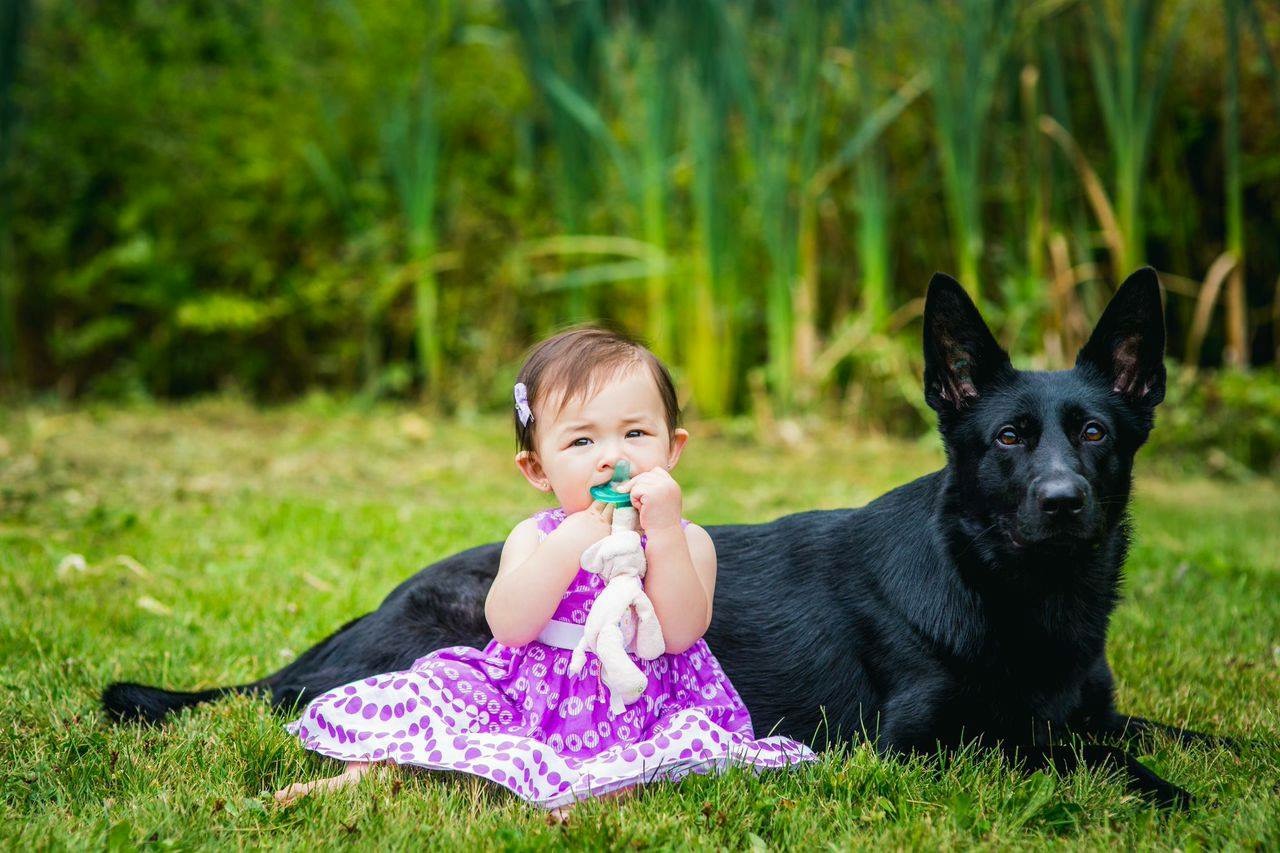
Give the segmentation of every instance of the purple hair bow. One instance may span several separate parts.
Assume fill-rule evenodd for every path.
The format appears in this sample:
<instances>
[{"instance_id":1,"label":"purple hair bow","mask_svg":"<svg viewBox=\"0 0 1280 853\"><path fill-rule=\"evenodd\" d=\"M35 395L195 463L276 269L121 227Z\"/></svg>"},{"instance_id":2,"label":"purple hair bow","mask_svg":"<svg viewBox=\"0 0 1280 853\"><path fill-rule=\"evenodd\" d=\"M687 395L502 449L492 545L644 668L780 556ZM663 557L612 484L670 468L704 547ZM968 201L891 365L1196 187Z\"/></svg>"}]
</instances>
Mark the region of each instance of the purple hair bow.
<instances>
[{"instance_id":1,"label":"purple hair bow","mask_svg":"<svg viewBox=\"0 0 1280 853\"><path fill-rule=\"evenodd\" d=\"M522 427L526 427L533 418L533 416L527 400L527 389L524 383L517 382L514 387L514 395L516 411L521 423Z\"/></svg>"}]
</instances>

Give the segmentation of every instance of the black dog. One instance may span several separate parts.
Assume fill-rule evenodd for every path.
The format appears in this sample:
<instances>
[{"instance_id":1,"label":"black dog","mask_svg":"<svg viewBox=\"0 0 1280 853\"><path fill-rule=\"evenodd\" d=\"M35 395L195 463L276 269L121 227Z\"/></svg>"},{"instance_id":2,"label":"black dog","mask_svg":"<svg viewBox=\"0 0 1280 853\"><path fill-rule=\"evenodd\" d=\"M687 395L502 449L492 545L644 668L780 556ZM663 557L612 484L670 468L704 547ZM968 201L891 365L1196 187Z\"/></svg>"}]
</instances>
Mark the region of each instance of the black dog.
<instances>
[{"instance_id":1,"label":"black dog","mask_svg":"<svg viewBox=\"0 0 1280 853\"><path fill-rule=\"evenodd\" d=\"M778 732L819 745L843 738L870 735L883 752L928 752L974 740L998 747L1024 765L1068 770L1078 765L1119 768L1130 786L1162 804L1186 804L1188 793L1152 773L1120 746L1096 743L1160 730L1187 742L1212 738L1117 713L1104 643L1130 535L1127 512L1134 455L1146 439L1165 388L1163 316L1156 273L1148 268L1133 274L1115 295L1072 370L1048 373L1015 371L960 285L940 274L930 283L925 314L926 396L938 414L948 467L896 489L862 509L801 513L768 524L710 527L720 561L713 620L707 640L750 709L757 732ZM357 678L407 668L418 657L438 647L488 642L482 602L497 567L500 545L476 547L426 568L394 590L376 611L349 623L278 672L252 684L185 694L131 684L112 684L102 695L106 709L120 719L158 720L173 710L231 692L267 690L282 709Z\"/></svg>"}]
</instances>

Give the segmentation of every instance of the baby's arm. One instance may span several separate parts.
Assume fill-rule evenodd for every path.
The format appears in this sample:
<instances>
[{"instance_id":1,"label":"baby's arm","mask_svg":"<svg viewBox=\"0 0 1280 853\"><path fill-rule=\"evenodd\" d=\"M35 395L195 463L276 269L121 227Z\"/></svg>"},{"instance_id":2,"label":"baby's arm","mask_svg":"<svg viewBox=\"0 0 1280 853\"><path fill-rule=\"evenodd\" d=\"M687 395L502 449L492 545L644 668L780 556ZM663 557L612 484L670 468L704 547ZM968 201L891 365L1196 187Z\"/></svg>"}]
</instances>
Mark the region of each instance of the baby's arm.
<instances>
[{"instance_id":1,"label":"baby's arm","mask_svg":"<svg viewBox=\"0 0 1280 853\"><path fill-rule=\"evenodd\" d=\"M716 555L713 542L704 529L692 523L683 529L677 524L646 530L646 553L648 564L645 582L645 591L658 617L667 653L680 654L702 637L710 624L716 574Z\"/></svg>"},{"instance_id":2,"label":"baby's arm","mask_svg":"<svg viewBox=\"0 0 1280 853\"><path fill-rule=\"evenodd\" d=\"M588 546L608 535L611 529L601 513L603 504L571 515L539 543L536 522L532 519L522 522L514 528L504 544L499 570L486 599L485 614L492 634L498 642L508 646L521 646L535 639L550 619L579 566L582 553Z\"/></svg>"},{"instance_id":3,"label":"baby's arm","mask_svg":"<svg viewBox=\"0 0 1280 853\"><path fill-rule=\"evenodd\" d=\"M645 589L660 622L667 653L678 654L685 651L701 638L710 624L716 572L716 557L714 545L706 531L694 524L681 528L682 493L679 486L665 469L658 467L614 488L630 493L646 535L647 568Z\"/></svg>"}]
</instances>

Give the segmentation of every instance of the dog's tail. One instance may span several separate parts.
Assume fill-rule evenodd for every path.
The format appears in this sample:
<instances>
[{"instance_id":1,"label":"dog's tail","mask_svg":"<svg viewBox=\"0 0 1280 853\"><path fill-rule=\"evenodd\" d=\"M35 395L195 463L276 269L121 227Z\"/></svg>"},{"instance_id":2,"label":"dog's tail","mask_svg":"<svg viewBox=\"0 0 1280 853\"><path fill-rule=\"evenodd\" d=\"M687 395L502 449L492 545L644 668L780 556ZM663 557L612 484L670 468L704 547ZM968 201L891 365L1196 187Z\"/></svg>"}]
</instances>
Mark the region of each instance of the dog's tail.
<instances>
[{"instance_id":1,"label":"dog's tail","mask_svg":"<svg viewBox=\"0 0 1280 853\"><path fill-rule=\"evenodd\" d=\"M214 700L229 695L254 691L261 687L261 683L216 688L192 692L173 691L129 682L117 682L109 685L104 689L101 698L104 709L114 720L121 722L158 723L169 714L187 707Z\"/></svg>"},{"instance_id":2,"label":"dog's tail","mask_svg":"<svg viewBox=\"0 0 1280 853\"><path fill-rule=\"evenodd\" d=\"M280 670L255 682L191 692L176 691L130 682L113 682L102 691L101 700L104 710L115 721L125 723L159 723L172 712L227 696L246 693L259 693L270 696L277 708L293 708L304 694L309 695L382 670L376 669L366 673L357 660L353 671L334 670L328 660L343 648L339 638L366 618L367 614L350 621Z\"/></svg>"}]
</instances>

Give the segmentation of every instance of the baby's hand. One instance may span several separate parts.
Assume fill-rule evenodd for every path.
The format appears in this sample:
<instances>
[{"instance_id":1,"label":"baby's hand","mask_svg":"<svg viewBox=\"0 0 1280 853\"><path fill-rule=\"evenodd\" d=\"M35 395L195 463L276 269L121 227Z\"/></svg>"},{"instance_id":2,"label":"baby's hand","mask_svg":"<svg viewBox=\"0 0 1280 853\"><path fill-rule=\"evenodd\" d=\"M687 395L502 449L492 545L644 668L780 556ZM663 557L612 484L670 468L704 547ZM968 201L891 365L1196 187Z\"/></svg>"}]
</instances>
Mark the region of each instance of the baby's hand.
<instances>
[{"instance_id":1,"label":"baby's hand","mask_svg":"<svg viewBox=\"0 0 1280 853\"><path fill-rule=\"evenodd\" d=\"M680 487L665 468L658 467L641 474L622 484L614 486L617 491L630 493L633 505L638 511L641 528L648 532L679 525L682 517L682 495Z\"/></svg>"},{"instance_id":2,"label":"baby's hand","mask_svg":"<svg viewBox=\"0 0 1280 853\"><path fill-rule=\"evenodd\" d=\"M563 531L562 536L581 537L582 541L591 544L610 535L614 507L601 501L595 501L586 508L569 515L551 535Z\"/></svg>"}]
</instances>

